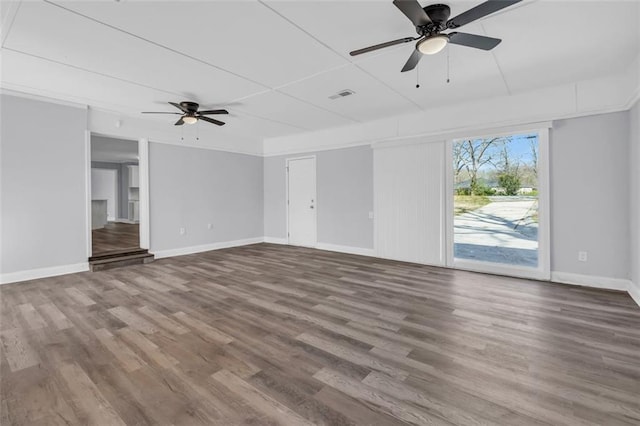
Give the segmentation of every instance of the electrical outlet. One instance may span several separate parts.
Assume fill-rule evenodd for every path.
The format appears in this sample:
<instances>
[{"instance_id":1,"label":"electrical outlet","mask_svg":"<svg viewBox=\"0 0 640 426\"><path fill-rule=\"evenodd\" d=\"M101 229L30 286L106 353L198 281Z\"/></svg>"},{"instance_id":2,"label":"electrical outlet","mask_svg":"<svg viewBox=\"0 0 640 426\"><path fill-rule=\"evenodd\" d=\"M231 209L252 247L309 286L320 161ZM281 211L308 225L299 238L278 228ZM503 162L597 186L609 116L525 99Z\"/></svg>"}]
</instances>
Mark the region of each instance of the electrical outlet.
<instances>
[{"instance_id":1,"label":"electrical outlet","mask_svg":"<svg viewBox=\"0 0 640 426\"><path fill-rule=\"evenodd\" d=\"M186 231L184 227L180 227L182 228L179 228L179 234L181 235L185 235Z\"/></svg>"},{"instance_id":2,"label":"electrical outlet","mask_svg":"<svg viewBox=\"0 0 640 426\"><path fill-rule=\"evenodd\" d=\"M210 230L211 230L213 226L211 225L213 224L209 223L207 225L207 229Z\"/></svg>"},{"instance_id":3,"label":"electrical outlet","mask_svg":"<svg viewBox=\"0 0 640 426\"><path fill-rule=\"evenodd\" d=\"M587 252L585 251L579 251L578 254L578 260L582 262L587 262Z\"/></svg>"}]
</instances>

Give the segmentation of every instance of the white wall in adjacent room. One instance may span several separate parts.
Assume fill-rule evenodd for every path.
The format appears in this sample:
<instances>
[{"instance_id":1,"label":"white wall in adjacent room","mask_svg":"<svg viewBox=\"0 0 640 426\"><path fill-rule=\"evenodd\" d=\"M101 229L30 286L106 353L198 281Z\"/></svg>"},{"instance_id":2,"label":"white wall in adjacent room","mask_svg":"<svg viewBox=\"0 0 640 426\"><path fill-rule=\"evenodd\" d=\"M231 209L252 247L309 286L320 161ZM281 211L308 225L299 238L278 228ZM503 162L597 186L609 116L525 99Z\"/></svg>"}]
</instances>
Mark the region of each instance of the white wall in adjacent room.
<instances>
[{"instance_id":1,"label":"white wall in adjacent room","mask_svg":"<svg viewBox=\"0 0 640 426\"><path fill-rule=\"evenodd\" d=\"M112 169L91 168L91 196L92 200L107 200L107 220L114 221L117 219L116 215L118 188L118 170Z\"/></svg>"}]
</instances>

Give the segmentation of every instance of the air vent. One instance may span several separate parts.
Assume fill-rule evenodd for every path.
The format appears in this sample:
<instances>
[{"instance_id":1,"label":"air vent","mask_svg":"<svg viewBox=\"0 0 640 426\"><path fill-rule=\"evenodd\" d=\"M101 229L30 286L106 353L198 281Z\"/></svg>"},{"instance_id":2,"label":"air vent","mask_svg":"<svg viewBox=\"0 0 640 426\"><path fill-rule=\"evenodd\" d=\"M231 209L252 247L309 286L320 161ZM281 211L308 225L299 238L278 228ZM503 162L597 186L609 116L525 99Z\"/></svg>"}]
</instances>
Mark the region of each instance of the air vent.
<instances>
[{"instance_id":1,"label":"air vent","mask_svg":"<svg viewBox=\"0 0 640 426\"><path fill-rule=\"evenodd\" d=\"M329 97L329 99L335 100L340 98L349 96L355 94L354 90L346 89L344 90L342 90L335 94Z\"/></svg>"}]
</instances>

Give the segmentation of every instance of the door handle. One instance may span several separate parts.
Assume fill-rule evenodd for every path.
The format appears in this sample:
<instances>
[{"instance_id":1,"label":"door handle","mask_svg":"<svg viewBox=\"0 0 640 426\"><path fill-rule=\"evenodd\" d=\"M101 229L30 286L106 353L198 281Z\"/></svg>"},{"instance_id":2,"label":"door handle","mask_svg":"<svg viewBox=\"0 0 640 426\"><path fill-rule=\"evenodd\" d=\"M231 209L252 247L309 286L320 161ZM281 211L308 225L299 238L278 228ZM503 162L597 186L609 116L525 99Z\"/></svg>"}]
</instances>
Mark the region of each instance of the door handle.
<instances>
[{"instance_id":1,"label":"door handle","mask_svg":"<svg viewBox=\"0 0 640 426\"><path fill-rule=\"evenodd\" d=\"M314 209L314 205L312 205L311 204L310 209Z\"/></svg>"}]
</instances>

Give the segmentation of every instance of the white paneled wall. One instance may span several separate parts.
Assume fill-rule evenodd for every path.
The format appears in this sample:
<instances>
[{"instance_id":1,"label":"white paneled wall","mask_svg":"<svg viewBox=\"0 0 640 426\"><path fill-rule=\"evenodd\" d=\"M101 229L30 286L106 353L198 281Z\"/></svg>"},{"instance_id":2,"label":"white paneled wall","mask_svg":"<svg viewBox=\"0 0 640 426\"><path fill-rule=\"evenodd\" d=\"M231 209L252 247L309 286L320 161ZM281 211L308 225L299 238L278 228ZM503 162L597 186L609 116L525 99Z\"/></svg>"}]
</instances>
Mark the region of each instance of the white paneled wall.
<instances>
[{"instance_id":1,"label":"white paneled wall","mask_svg":"<svg viewBox=\"0 0 640 426\"><path fill-rule=\"evenodd\" d=\"M436 265L444 265L444 233L445 229L444 216L444 180L445 142L434 143L405 143L394 146L379 146L374 148L374 195L375 225L375 245L376 255L384 258Z\"/></svg>"}]
</instances>

